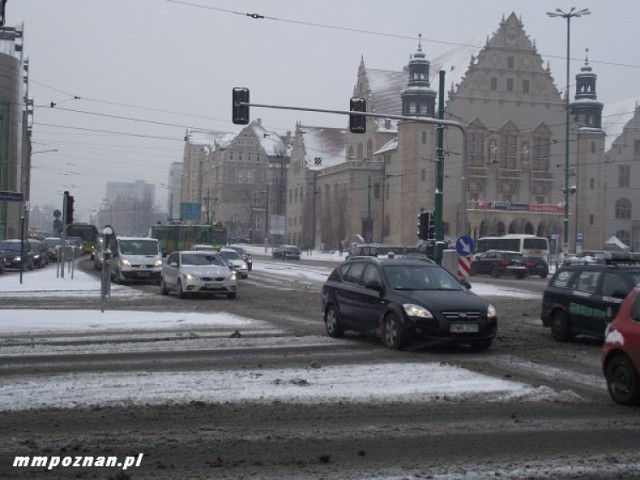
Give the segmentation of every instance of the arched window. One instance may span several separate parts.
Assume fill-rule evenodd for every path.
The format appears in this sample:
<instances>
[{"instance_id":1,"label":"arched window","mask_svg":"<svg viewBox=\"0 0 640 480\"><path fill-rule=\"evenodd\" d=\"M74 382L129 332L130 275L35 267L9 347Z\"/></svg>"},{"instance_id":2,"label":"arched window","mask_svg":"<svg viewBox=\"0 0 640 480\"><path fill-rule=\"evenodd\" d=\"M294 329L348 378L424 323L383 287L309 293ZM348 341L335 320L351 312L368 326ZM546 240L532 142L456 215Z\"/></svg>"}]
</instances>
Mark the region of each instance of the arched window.
<instances>
[{"instance_id":1,"label":"arched window","mask_svg":"<svg viewBox=\"0 0 640 480\"><path fill-rule=\"evenodd\" d=\"M358 160L363 160L364 156L363 145L364 144L360 143L358 145L358 152L357 156Z\"/></svg>"},{"instance_id":2,"label":"arched window","mask_svg":"<svg viewBox=\"0 0 640 480\"><path fill-rule=\"evenodd\" d=\"M632 209L632 205L630 200L625 198L620 198L615 203L615 219L631 219Z\"/></svg>"}]
</instances>

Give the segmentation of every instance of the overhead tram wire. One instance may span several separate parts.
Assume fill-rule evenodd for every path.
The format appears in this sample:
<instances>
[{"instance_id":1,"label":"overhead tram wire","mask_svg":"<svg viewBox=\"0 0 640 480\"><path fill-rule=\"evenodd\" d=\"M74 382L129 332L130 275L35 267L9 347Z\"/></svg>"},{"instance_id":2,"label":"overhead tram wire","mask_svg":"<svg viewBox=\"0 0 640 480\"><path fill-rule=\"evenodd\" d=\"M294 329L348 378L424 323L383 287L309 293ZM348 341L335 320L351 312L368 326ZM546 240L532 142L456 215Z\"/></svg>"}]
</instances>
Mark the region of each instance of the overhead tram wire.
<instances>
[{"instance_id":1,"label":"overhead tram wire","mask_svg":"<svg viewBox=\"0 0 640 480\"><path fill-rule=\"evenodd\" d=\"M415 36L411 36L368 30L309 22L275 17L254 13L241 12L198 4L179 0L166 0L167 2L174 3L190 7L205 9L222 13L238 15L252 19L267 20L325 29L334 30L392 38L415 41ZM462 43L422 38L422 42L427 43L446 45L457 47L469 47L480 48L481 46ZM590 63L630 68L635 68L640 69L640 65L594 60L590 59ZM542 56L555 59L566 60L566 56L560 55L539 54ZM572 61L584 61L580 58L573 58Z\"/></svg>"}]
</instances>

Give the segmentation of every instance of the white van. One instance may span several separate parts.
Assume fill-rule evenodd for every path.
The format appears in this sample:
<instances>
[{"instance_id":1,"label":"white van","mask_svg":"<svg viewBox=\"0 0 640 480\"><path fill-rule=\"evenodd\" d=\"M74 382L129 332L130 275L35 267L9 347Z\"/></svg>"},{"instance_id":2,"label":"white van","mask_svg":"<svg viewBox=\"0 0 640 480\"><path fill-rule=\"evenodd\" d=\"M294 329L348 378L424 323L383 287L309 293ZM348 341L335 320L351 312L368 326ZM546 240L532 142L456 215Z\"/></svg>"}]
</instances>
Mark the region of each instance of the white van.
<instances>
[{"instance_id":1,"label":"white van","mask_svg":"<svg viewBox=\"0 0 640 480\"><path fill-rule=\"evenodd\" d=\"M129 281L144 282L160 284L162 271L162 256L159 243L157 239L142 237L117 237L115 249L113 249L113 259L111 263L111 277L114 282L125 282Z\"/></svg>"}]
</instances>

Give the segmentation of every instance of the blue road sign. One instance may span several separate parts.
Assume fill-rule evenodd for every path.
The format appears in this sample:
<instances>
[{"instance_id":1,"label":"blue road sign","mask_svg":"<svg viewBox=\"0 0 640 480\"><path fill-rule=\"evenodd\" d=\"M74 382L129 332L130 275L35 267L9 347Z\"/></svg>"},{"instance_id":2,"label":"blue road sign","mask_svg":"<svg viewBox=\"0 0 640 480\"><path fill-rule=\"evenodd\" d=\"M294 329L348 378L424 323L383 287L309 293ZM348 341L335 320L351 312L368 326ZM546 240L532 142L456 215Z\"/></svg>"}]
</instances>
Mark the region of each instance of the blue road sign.
<instances>
[{"instance_id":1,"label":"blue road sign","mask_svg":"<svg viewBox=\"0 0 640 480\"><path fill-rule=\"evenodd\" d=\"M0 201L13 202L19 202L23 201L23 195L21 192L5 191L0 191Z\"/></svg>"},{"instance_id":2,"label":"blue road sign","mask_svg":"<svg viewBox=\"0 0 640 480\"><path fill-rule=\"evenodd\" d=\"M455 247L458 255L464 257L472 255L475 249L474 241L471 237L464 235L461 236L456 239Z\"/></svg>"}]
</instances>

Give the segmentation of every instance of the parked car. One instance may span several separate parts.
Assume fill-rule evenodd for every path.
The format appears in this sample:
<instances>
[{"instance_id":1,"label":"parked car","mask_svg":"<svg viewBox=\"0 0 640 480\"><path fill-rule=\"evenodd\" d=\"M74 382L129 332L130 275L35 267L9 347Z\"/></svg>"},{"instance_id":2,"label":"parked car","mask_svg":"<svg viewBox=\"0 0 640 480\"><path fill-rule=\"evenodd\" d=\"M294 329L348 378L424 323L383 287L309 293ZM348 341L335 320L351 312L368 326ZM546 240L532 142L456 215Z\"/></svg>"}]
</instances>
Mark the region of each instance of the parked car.
<instances>
[{"instance_id":1,"label":"parked car","mask_svg":"<svg viewBox=\"0 0 640 480\"><path fill-rule=\"evenodd\" d=\"M54 262L58 260L59 251L61 243L61 239L58 237L47 237L43 240L43 244L46 249L48 253L49 259L50 262Z\"/></svg>"},{"instance_id":2,"label":"parked car","mask_svg":"<svg viewBox=\"0 0 640 480\"><path fill-rule=\"evenodd\" d=\"M162 268L161 293L166 296L170 291L175 291L178 297L183 298L190 294L209 295L222 294L231 299L236 298L237 292L237 273L230 269L218 253L205 251L179 251L171 253Z\"/></svg>"},{"instance_id":3,"label":"parked car","mask_svg":"<svg viewBox=\"0 0 640 480\"><path fill-rule=\"evenodd\" d=\"M219 253L234 271L235 270L240 278L248 278L248 266L247 264L238 253L237 251L231 249L225 248L221 249Z\"/></svg>"},{"instance_id":4,"label":"parked car","mask_svg":"<svg viewBox=\"0 0 640 480\"><path fill-rule=\"evenodd\" d=\"M4 258L4 265L5 269L17 269L32 270L35 268L34 255L30 244L26 239L24 242L24 252L22 250L21 239L8 239L0 241L0 253ZM21 255L24 253L24 257Z\"/></svg>"},{"instance_id":5,"label":"parked car","mask_svg":"<svg viewBox=\"0 0 640 480\"><path fill-rule=\"evenodd\" d=\"M609 392L614 401L623 405L640 405L640 287L636 287L628 294L617 313L612 323L607 326L605 333L605 340L602 355L602 366Z\"/></svg>"},{"instance_id":6,"label":"parked car","mask_svg":"<svg viewBox=\"0 0 640 480\"><path fill-rule=\"evenodd\" d=\"M253 270L252 269L252 255L243 248L238 246L229 246L225 248L234 250L238 253L245 262L247 264L248 270L249 271Z\"/></svg>"},{"instance_id":7,"label":"parked car","mask_svg":"<svg viewBox=\"0 0 640 480\"><path fill-rule=\"evenodd\" d=\"M551 328L552 336L559 341L567 341L576 335L586 335L604 340L606 326L613 320L627 294L640 284L640 265L598 264L576 264L561 266L551 279L543 294L541 314L543 326Z\"/></svg>"},{"instance_id":8,"label":"parked car","mask_svg":"<svg viewBox=\"0 0 640 480\"><path fill-rule=\"evenodd\" d=\"M523 259L523 263L526 269L527 275L531 275L540 276L540 278L545 279L548 277L549 271L549 266L545 259L541 257L533 256L524 256Z\"/></svg>"},{"instance_id":9,"label":"parked car","mask_svg":"<svg viewBox=\"0 0 640 480\"><path fill-rule=\"evenodd\" d=\"M495 250L489 250L476 256L471 263L471 275L488 274L495 278L498 278L508 274L520 279L524 278L528 274L527 269L524 264L524 257L521 253L509 251Z\"/></svg>"},{"instance_id":10,"label":"parked car","mask_svg":"<svg viewBox=\"0 0 640 480\"><path fill-rule=\"evenodd\" d=\"M36 268L42 268L48 265L49 262L48 253L44 245L41 241L33 239L29 239L28 241L30 245L33 252L34 266Z\"/></svg>"},{"instance_id":11,"label":"parked car","mask_svg":"<svg viewBox=\"0 0 640 480\"><path fill-rule=\"evenodd\" d=\"M347 329L362 332L376 331L381 333L383 343L390 349L400 349L406 342L419 340L430 346L449 344L466 344L477 350L490 348L497 331L497 316L495 307L487 301L468 290L469 284L460 281L440 265L417 259L397 259L369 257L353 257L335 268L322 287L322 302L323 316L327 333L332 337L341 337Z\"/></svg>"},{"instance_id":12,"label":"parked car","mask_svg":"<svg viewBox=\"0 0 640 480\"><path fill-rule=\"evenodd\" d=\"M272 258L277 259L289 260L290 259L296 260L300 260L301 256L301 252L299 248L295 246L291 245L281 245L277 247L273 247L272 252Z\"/></svg>"}]
</instances>

